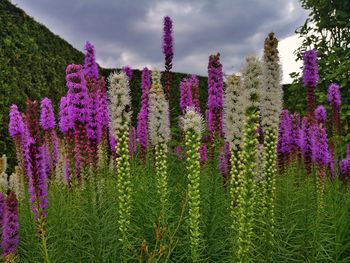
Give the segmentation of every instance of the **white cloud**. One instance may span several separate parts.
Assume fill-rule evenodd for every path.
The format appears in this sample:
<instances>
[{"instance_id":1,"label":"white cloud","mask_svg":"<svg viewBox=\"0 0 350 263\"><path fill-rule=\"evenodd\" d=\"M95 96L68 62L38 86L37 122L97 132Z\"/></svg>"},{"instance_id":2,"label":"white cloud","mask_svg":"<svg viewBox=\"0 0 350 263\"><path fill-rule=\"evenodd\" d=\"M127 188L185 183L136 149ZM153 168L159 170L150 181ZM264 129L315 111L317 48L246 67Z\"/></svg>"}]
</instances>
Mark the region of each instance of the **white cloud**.
<instances>
[{"instance_id":1,"label":"white cloud","mask_svg":"<svg viewBox=\"0 0 350 263\"><path fill-rule=\"evenodd\" d=\"M290 73L295 72L299 72L302 65L302 61L300 61L296 62L296 56L293 54L296 49L301 45L301 39L299 39L297 35L293 35L284 39L279 42L279 50L283 73L283 78L282 82L286 84L292 82L292 80L289 75Z\"/></svg>"}]
</instances>

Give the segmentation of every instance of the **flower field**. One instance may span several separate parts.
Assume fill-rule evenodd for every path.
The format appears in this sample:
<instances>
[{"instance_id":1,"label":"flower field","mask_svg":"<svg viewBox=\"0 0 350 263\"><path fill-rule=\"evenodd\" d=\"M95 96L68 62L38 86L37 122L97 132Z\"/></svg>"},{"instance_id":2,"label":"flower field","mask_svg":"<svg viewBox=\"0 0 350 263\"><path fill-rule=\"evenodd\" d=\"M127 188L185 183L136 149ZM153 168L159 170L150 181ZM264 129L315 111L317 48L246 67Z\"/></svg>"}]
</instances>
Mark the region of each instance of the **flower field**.
<instances>
[{"instance_id":1,"label":"flower field","mask_svg":"<svg viewBox=\"0 0 350 263\"><path fill-rule=\"evenodd\" d=\"M13 174L8 174L6 155L1 158L0 175L0 262L238 262L350 262L350 148L341 138L341 93L338 83L330 83L327 93L328 105L318 105L315 94L319 77L318 73L317 50L308 50L304 53L303 82L306 92L306 114L284 110L278 42L273 32L268 34L263 45L263 57L247 56L240 74L224 76L219 53L208 56L208 98L205 111L200 107L199 77L190 75L182 80L179 86L180 99L176 101L171 95L173 48L173 23L170 17L164 17L163 50L165 65L163 76L159 69L145 67L142 71L140 110L131 108L130 83L134 75L130 65L114 72L106 79L101 76L95 60L95 50L92 43L86 41L84 64L69 64L66 68L66 95L60 99L59 111L56 115L51 99L27 100L25 110L14 104L9 108L9 133L14 143L17 157L17 165ZM174 120L170 119L173 105L178 105L180 115ZM132 118L137 120L133 127Z\"/></svg>"}]
</instances>

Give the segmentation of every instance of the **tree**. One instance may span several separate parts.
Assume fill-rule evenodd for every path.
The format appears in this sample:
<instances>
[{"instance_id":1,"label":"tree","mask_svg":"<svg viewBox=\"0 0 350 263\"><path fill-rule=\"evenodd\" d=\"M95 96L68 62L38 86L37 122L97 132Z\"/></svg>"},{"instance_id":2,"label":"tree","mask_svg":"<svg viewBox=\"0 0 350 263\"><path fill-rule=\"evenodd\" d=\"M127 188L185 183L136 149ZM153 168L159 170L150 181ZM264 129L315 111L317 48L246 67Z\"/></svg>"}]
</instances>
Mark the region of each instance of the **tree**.
<instances>
[{"instance_id":1,"label":"tree","mask_svg":"<svg viewBox=\"0 0 350 263\"><path fill-rule=\"evenodd\" d=\"M297 56L297 60L302 60L304 52L311 48L316 49L319 57L319 74L320 78L316 94L318 103L326 103L326 90L330 83L335 82L341 86L343 101L342 118L346 131L348 131L347 123L350 123L350 93L346 91L350 88L350 0L300 0L302 7L311 12L303 25L295 31L303 41L301 45L295 52ZM294 82L287 94L296 92L302 90L300 78L301 74L293 72L290 76L294 78ZM293 104L300 108L301 103L298 102ZM305 110L299 108L295 110Z\"/></svg>"}]
</instances>

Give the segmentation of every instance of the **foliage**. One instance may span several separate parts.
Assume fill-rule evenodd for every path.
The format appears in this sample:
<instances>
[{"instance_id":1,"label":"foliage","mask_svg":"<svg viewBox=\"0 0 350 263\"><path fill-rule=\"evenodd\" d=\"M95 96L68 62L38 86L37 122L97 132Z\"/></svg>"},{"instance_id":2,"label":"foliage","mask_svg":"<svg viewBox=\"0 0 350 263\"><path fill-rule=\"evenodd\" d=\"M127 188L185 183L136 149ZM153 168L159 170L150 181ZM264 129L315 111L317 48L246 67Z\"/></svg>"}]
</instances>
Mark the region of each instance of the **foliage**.
<instances>
[{"instance_id":1,"label":"foliage","mask_svg":"<svg viewBox=\"0 0 350 263\"><path fill-rule=\"evenodd\" d=\"M14 147L8 133L8 118L9 108L12 103L18 105L21 112L25 109L25 103L27 98L39 100L45 96L53 100L53 105L59 105L59 99L66 93L65 76L65 70L67 65L73 63L83 63L84 59L84 54L57 35L54 34L43 25L37 22L23 11L8 1L9 0L0 1L0 67L1 71L0 78L0 155L6 153L9 158L10 167L14 167L15 159ZM133 77L131 83L132 111L133 110L132 123L135 127L137 114L140 108L141 88L141 72L138 70L133 70ZM170 95L177 102L180 94L179 87L180 81L189 75L180 73L173 73ZM207 96L207 82L205 77L199 77L200 85L200 97L202 110L204 110ZM171 118L172 124L177 124L179 113L178 106L176 102L171 109ZM107 78L111 72L117 70L100 68L101 75ZM178 136L179 137L181 133L177 132ZM55 111L57 114L57 107Z\"/></svg>"},{"instance_id":2,"label":"foliage","mask_svg":"<svg viewBox=\"0 0 350 263\"><path fill-rule=\"evenodd\" d=\"M46 96L53 99L54 105L58 105L58 99L66 92L65 83L65 71L66 65L76 61L82 61L84 57L82 53L75 49L67 42L51 32L44 26L35 21L20 9L6 0L0 2L0 65L1 69L0 80L0 152L10 154L10 163L14 163L13 145L10 141L8 134L8 113L10 104L14 103L18 105L21 111L23 112L25 104L27 98L36 99L40 99Z\"/></svg>"},{"instance_id":3,"label":"foliage","mask_svg":"<svg viewBox=\"0 0 350 263\"><path fill-rule=\"evenodd\" d=\"M297 60L302 60L304 51L313 48L317 50L319 61L318 61L320 81L316 89L316 96L319 104L325 104L327 101L326 94L329 84L333 82L339 83L341 88L343 104L341 117L344 124L344 134L350 136L348 123L350 123L350 93L347 92L350 85L350 25L350 2L347 0L334 1L324 0L300 0L302 7L311 12L303 25L295 31L303 41L301 45L295 52L297 56ZM285 97L287 106L291 106L289 109L293 111L303 111L305 110L303 101L305 97L305 89L302 85L300 73L292 73L291 75L294 79L293 83L286 91Z\"/></svg>"},{"instance_id":4,"label":"foliage","mask_svg":"<svg viewBox=\"0 0 350 263\"><path fill-rule=\"evenodd\" d=\"M276 229L274 252L274 262L349 262L350 248L349 244L350 228L350 192L337 179L333 184L326 180L324 201L325 206L320 223L316 227L315 220L316 216L315 175L311 177L305 176L302 167L297 165L289 170L285 175L278 176L276 187L277 191L276 216ZM119 262L121 250L118 239L118 193L116 189L117 180L115 173L100 172L95 174L97 179L87 181L84 188L73 190L64 186L52 184L49 190L49 207L47 221L50 256L53 262ZM160 209L158 196L156 192L156 174L150 157L145 167L140 164L140 159L134 159L131 164L132 177L134 182L132 219L130 225L128 249L129 262L154 262L158 259L163 262L191 262L188 215L189 201L186 193L188 181L185 161L180 163L174 155L169 157L169 200L172 205L169 214L169 226L158 225ZM203 262L231 262L231 233L229 229L231 222L230 214L226 211L231 203L223 185L216 163L202 167L200 178L201 208L203 216L201 220L201 230L203 241L200 248ZM42 262L42 256L36 237L27 195L20 203L20 235L19 258L24 262ZM256 245L250 262L266 262L265 247L261 236L254 235L253 239ZM163 236L169 236L168 240L161 240ZM171 254L164 254L167 250Z\"/></svg>"}]
</instances>

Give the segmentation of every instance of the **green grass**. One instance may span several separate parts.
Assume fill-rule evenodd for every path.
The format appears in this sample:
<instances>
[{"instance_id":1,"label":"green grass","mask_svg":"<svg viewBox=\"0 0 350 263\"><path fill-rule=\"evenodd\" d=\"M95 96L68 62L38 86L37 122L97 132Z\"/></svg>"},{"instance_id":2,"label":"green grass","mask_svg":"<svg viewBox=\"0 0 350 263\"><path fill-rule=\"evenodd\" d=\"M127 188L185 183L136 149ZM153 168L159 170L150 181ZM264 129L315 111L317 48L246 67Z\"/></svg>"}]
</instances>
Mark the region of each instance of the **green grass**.
<instances>
[{"instance_id":1,"label":"green grass","mask_svg":"<svg viewBox=\"0 0 350 263\"><path fill-rule=\"evenodd\" d=\"M168 212L168 225L158 225L160 210L157 194L155 174L151 160L144 166L140 165L138 159L132 161L133 201L132 220L129 233L128 256L124 259L120 258L122 246L118 240L116 174L112 172L95 173L95 178L85 182L84 187L80 189L73 189L53 184L49 186L49 207L47 221L50 262L191 262L191 257L187 211L188 198L186 193L187 185L187 176L184 162L179 161L173 156L169 156L169 183L171 208ZM332 183L327 181L325 195L325 209L318 224L316 218L316 207L315 176L306 177L301 165L297 165L285 174L278 177L277 184L276 223L273 257L275 262L350 262L350 194L348 188L343 186L338 180ZM217 163L209 163L201 169L201 227L203 243L201 245L201 262L232 262L232 237L229 200L229 195L222 185L222 179L217 168ZM35 230L33 218L28 203L28 196L20 202L20 233L21 239L19 249L20 262L42 262L42 254ZM251 262L267 262L265 252L264 241L257 228L254 237L255 250Z\"/></svg>"}]
</instances>

